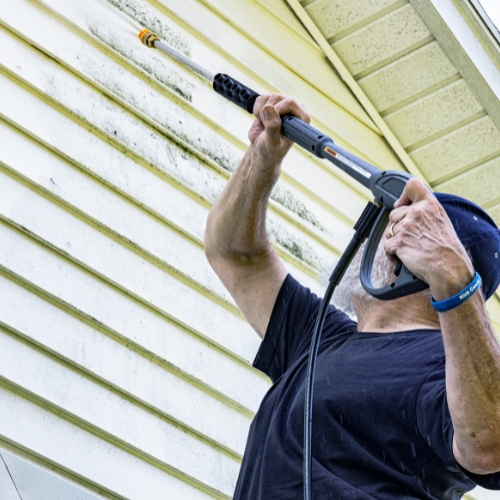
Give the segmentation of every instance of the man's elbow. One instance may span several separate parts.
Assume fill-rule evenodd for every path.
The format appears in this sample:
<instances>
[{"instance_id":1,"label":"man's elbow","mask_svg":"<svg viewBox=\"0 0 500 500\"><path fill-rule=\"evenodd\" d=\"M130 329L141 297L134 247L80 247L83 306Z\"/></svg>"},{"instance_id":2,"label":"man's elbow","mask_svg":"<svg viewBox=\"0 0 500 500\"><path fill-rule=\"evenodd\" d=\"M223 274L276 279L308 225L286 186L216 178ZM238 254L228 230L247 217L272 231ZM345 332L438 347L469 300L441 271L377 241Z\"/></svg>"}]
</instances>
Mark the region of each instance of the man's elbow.
<instances>
[{"instance_id":1,"label":"man's elbow","mask_svg":"<svg viewBox=\"0 0 500 500\"><path fill-rule=\"evenodd\" d=\"M455 446L455 457L460 465L470 472L481 475L495 473L500 471L500 436L483 441L484 444L471 444L461 447Z\"/></svg>"},{"instance_id":2,"label":"man's elbow","mask_svg":"<svg viewBox=\"0 0 500 500\"><path fill-rule=\"evenodd\" d=\"M207 259L210 264L213 259L214 259L216 254L214 246L214 242L212 241L208 232L208 229L205 229L204 234L204 242L203 240L204 248L204 252Z\"/></svg>"}]
</instances>

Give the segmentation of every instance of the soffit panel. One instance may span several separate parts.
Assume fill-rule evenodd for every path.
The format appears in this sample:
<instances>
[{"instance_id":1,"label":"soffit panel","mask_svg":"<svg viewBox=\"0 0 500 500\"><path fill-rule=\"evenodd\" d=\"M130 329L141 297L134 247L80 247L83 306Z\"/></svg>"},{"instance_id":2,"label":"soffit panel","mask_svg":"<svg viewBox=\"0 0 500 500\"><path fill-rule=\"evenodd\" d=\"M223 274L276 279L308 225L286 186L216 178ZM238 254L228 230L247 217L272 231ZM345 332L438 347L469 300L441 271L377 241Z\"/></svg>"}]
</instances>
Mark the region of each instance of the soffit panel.
<instances>
[{"instance_id":1,"label":"soffit panel","mask_svg":"<svg viewBox=\"0 0 500 500\"><path fill-rule=\"evenodd\" d=\"M421 48L399 59L364 78L360 79L358 83L372 101L382 116L402 107L460 78L457 70L450 62L437 43L434 41Z\"/></svg>"},{"instance_id":2,"label":"soffit panel","mask_svg":"<svg viewBox=\"0 0 500 500\"><path fill-rule=\"evenodd\" d=\"M393 130L404 147L408 149L415 148L416 143L423 141L430 141L444 131L457 123L473 119L479 113L485 114L483 108L469 89L467 85L463 80L459 80L397 111L385 117L386 122Z\"/></svg>"},{"instance_id":3,"label":"soffit panel","mask_svg":"<svg viewBox=\"0 0 500 500\"><path fill-rule=\"evenodd\" d=\"M368 19L374 17L380 17L382 11L392 8L396 8L401 2L401 0L362 0L346 2L327 0L322 0L316 1L310 0L301 2L305 9L326 38L329 39L337 37L341 37L344 32L351 30L359 24L366 25ZM403 0L403 4L407 2Z\"/></svg>"},{"instance_id":4,"label":"soffit panel","mask_svg":"<svg viewBox=\"0 0 500 500\"><path fill-rule=\"evenodd\" d=\"M477 203L484 207L488 208L497 205L500 201L500 157L495 159L475 169L466 172L438 186L437 189L473 199ZM500 211L499 206L495 210Z\"/></svg>"},{"instance_id":5,"label":"soffit panel","mask_svg":"<svg viewBox=\"0 0 500 500\"><path fill-rule=\"evenodd\" d=\"M333 43L332 47L343 61L356 79L364 74L371 73L378 68L406 55L412 50L424 44L431 36L427 28L410 5L406 5L374 22L362 27L341 40Z\"/></svg>"},{"instance_id":6,"label":"soffit panel","mask_svg":"<svg viewBox=\"0 0 500 500\"><path fill-rule=\"evenodd\" d=\"M482 164L500 153L500 133L489 117L486 116L429 144L411 153L412 158L420 165L430 184L434 186L459 174Z\"/></svg>"}]
</instances>

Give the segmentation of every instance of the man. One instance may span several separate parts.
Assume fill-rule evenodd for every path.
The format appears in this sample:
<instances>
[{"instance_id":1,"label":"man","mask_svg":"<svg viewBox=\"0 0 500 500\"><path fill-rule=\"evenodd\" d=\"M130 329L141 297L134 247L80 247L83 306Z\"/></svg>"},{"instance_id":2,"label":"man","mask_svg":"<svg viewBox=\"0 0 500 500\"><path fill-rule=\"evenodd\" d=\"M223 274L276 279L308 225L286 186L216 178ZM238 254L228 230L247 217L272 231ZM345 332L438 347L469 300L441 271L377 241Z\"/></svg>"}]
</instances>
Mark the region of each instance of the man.
<instances>
[{"instance_id":1,"label":"man","mask_svg":"<svg viewBox=\"0 0 500 500\"><path fill-rule=\"evenodd\" d=\"M375 300L358 289L356 271L348 283L359 324L331 305L326 318L317 361L313 414L312 482L314 499L457 499L477 484L500 490L500 347L485 311L483 295L491 296L500 281L498 258L500 236L495 224L479 207L458 198L440 194L440 203L422 182L411 179L391 215L388 229L376 260L383 285L390 279L396 257L431 287L425 292L388 302ZM280 134L280 114L291 113L309 123L310 118L304 108L291 98L275 94L258 97L254 110L256 118L249 132L250 147L210 212L205 235L205 249L208 260L254 329L264 339L253 365L270 376L274 384L266 395L252 425L234 498L240 500L301 499L303 495L302 460L304 389L309 344L320 300L290 276L271 247L266 234L265 216L269 195L280 174L280 164L292 144ZM483 292L466 293L478 270L483 274ZM449 298L459 294L458 305L439 314L429 300L449 306ZM457 231L471 253L475 266L457 235ZM359 258L350 267L359 271Z\"/></svg>"}]
</instances>

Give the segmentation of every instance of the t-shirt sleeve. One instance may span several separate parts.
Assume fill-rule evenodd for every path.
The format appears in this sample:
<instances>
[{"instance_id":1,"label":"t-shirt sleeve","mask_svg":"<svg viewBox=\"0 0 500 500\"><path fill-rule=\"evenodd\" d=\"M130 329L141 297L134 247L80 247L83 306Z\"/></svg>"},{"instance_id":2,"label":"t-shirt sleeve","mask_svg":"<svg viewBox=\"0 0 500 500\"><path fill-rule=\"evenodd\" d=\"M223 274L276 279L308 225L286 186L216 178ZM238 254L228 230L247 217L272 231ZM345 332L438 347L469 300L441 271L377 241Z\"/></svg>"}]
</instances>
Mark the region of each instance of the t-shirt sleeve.
<instances>
[{"instance_id":1,"label":"t-shirt sleeve","mask_svg":"<svg viewBox=\"0 0 500 500\"><path fill-rule=\"evenodd\" d=\"M310 342L321 300L307 288L303 286L289 274L285 280L277 297L265 336L254 361L253 366L268 375L275 383L298 357L309 350ZM342 325L342 321L352 327L354 323L343 313L330 305L328 311L322 336L323 340L328 325L335 324Z\"/></svg>"},{"instance_id":2,"label":"t-shirt sleeve","mask_svg":"<svg viewBox=\"0 0 500 500\"><path fill-rule=\"evenodd\" d=\"M463 474L480 486L487 489L500 490L500 472L484 475L480 475L469 472L459 465L454 457L452 444L454 432L453 426L447 402L445 378L445 363L443 359L425 378L419 389L416 401L416 414L418 431L431 449L441 460L450 473L459 475Z\"/></svg>"}]
</instances>

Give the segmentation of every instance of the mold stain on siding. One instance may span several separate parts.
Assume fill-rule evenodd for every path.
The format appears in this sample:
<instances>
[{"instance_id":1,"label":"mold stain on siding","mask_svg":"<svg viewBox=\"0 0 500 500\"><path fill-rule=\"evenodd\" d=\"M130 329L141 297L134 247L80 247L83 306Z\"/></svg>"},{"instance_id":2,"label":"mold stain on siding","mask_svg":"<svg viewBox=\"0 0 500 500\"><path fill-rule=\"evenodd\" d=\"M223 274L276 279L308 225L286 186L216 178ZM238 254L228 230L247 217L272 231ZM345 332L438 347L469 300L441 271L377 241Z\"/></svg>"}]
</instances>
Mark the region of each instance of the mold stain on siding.
<instances>
[{"instance_id":1,"label":"mold stain on siding","mask_svg":"<svg viewBox=\"0 0 500 500\"><path fill-rule=\"evenodd\" d=\"M90 32L104 43L128 60L134 63L156 80L163 84L189 102L192 102L192 96L193 84L185 80L181 75L171 68L167 68L161 59L154 54L146 53L143 46L137 44L131 45L130 38L115 30L103 27L102 25L89 23L88 27Z\"/></svg>"},{"instance_id":2,"label":"mold stain on siding","mask_svg":"<svg viewBox=\"0 0 500 500\"><path fill-rule=\"evenodd\" d=\"M143 27L155 33L169 45L190 58L191 53L189 43L182 35L160 20L156 14L145 3L134 0L105 0L109 3L130 17L137 22Z\"/></svg>"},{"instance_id":3,"label":"mold stain on siding","mask_svg":"<svg viewBox=\"0 0 500 500\"><path fill-rule=\"evenodd\" d=\"M326 230L316 217L305 205L305 204L289 191L280 184L277 184L273 190L270 198L275 201L292 212L296 214L302 219L310 223L325 233Z\"/></svg>"},{"instance_id":4,"label":"mold stain on siding","mask_svg":"<svg viewBox=\"0 0 500 500\"><path fill-rule=\"evenodd\" d=\"M138 79L130 77L130 73L118 63L98 51L91 53L82 49L77 55L85 71L92 79L167 131L169 135L124 109L112 99L87 87L47 74L40 74L45 81L44 90L74 116L87 122L91 127L108 135L112 142L121 143L136 155L177 181L210 203L214 201L224 186L225 179L211 169L195 154L176 141L183 142L228 172L233 172L241 159L241 151L210 131L188 112L156 90L151 88ZM90 32L117 52L133 60L150 74L170 87L174 86L184 99L189 100L194 86L185 82L179 75L172 76L172 72L148 52L141 52L131 45L130 39L101 23L87 19ZM275 214L270 214L268 228L271 241L285 249L302 262L318 270L324 267L322 260L305 239L296 234L291 234ZM272 192L271 198L286 209L323 232L328 232L301 200L279 183ZM145 10L140 11L138 3L133 1L105 0L124 10L128 15L135 7L135 17L139 11L146 17ZM157 70L160 75L152 73Z\"/></svg>"}]
</instances>

